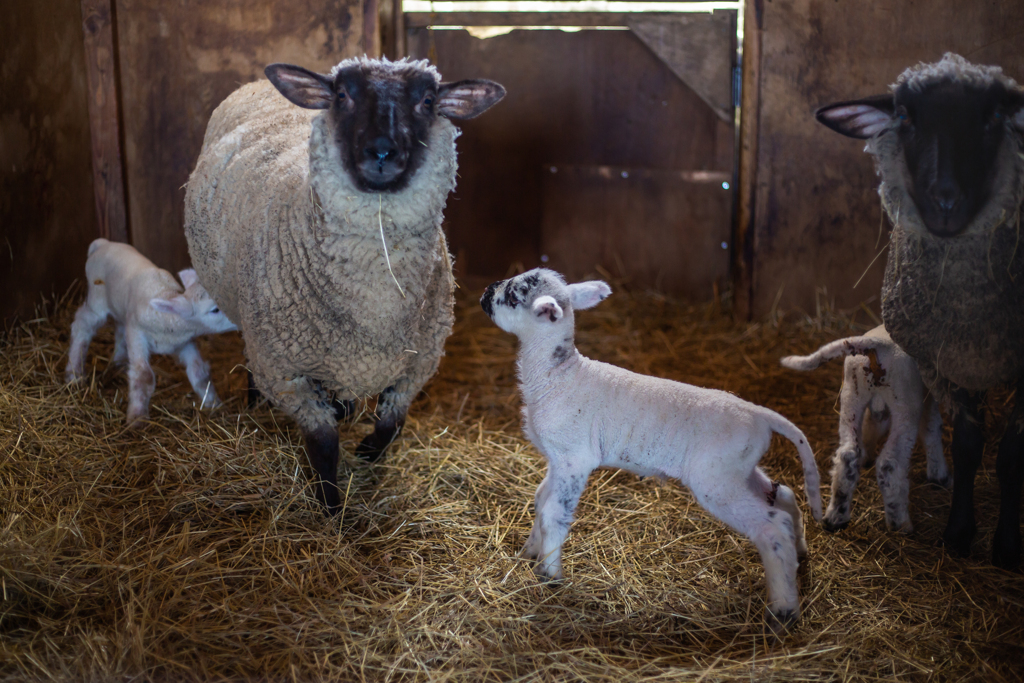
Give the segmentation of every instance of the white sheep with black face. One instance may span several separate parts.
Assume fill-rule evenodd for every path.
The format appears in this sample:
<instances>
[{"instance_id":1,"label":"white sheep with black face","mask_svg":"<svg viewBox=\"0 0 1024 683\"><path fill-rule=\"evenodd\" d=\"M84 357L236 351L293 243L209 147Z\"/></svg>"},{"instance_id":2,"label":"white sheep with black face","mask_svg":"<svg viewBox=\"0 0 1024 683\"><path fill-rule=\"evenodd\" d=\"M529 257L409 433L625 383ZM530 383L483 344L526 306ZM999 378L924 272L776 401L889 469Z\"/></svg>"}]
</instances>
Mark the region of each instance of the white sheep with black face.
<instances>
[{"instance_id":1,"label":"white sheep with black face","mask_svg":"<svg viewBox=\"0 0 1024 683\"><path fill-rule=\"evenodd\" d=\"M593 307L612 292L605 282L595 281L567 285L558 273L542 268L490 285L481 299L482 307L500 328L519 337L518 374L523 403L523 432L548 461L548 473L535 494L536 521L522 554L536 561L535 573L546 580L562 578L561 549L589 474L598 467L615 467L639 475L674 479L689 487L700 506L756 544L764 563L768 589L769 623L786 627L799 617L799 600L796 576L799 558L807 553L801 512L790 488L773 482L756 466L770 445L773 431L795 444L803 466L807 494L814 519L821 520L818 470L806 438L796 426L776 413L723 392L638 374L582 356L574 347L574 311Z\"/></svg>"},{"instance_id":2,"label":"white sheep with black face","mask_svg":"<svg viewBox=\"0 0 1024 683\"><path fill-rule=\"evenodd\" d=\"M71 342L65 376L67 383L82 378L88 348L96 332L111 319L116 323L114 364L127 361L129 384L127 424L136 425L148 416L150 400L155 387L155 377L148 362L151 353L174 354L185 367L187 375L202 407L214 408L222 405L209 375L209 368L193 341L198 336L220 333L237 329L198 281L195 271L191 269L179 271L184 290L169 272L159 268L129 245L100 238L90 243L86 265L88 297L77 312L71 329Z\"/></svg>"},{"instance_id":3,"label":"white sheep with black face","mask_svg":"<svg viewBox=\"0 0 1024 683\"><path fill-rule=\"evenodd\" d=\"M832 495L822 521L822 527L831 532L846 527L850 520L853 494L859 479L861 467L874 459L878 484L883 498L887 528L909 534L914 529L908 512L910 460L915 441L920 441L926 453L928 480L946 488L952 487L952 482L943 453L941 436L942 418L938 404L924 387L915 362L891 340L884 327L880 325L861 336L845 338L826 344L809 356L786 356L780 362L785 367L798 370L811 370L832 359L844 357L844 373L840 398L839 443L833 459L831 491Z\"/></svg>"},{"instance_id":4,"label":"white sheep with black face","mask_svg":"<svg viewBox=\"0 0 1024 683\"><path fill-rule=\"evenodd\" d=\"M1000 513L992 545L992 563L1008 569L1020 565L1020 492L1024 479L1024 345L1024 246L1020 229L1024 199L1024 90L998 67L973 64L949 52L938 62L905 69L888 94L824 106L816 113L820 122L845 135L868 140L866 150L875 157L883 206L894 228L882 292L882 318L891 338L917 362L922 378L932 394L952 404L954 421L952 447L954 474L953 499L944 538L945 548L954 555L967 556L976 531L972 485L982 457L984 416L981 405L988 388L1014 386L1018 397L999 448L996 469L1000 483Z\"/></svg>"},{"instance_id":5,"label":"white sheep with black face","mask_svg":"<svg viewBox=\"0 0 1024 683\"><path fill-rule=\"evenodd\" d=\"M375 429L356 449L368 461L380 457L402 427L411 401L436 370L453 323L453 280L447 244L441 226L446 198L455 185L457 129L449 119L472 119L504 97L502 86L482 79L443 84L437 71L425 61L358 59L343 60L326 75L282 63L266 67L269 80L241 86L214 111L185 198L185 230L193 263L203 283L241 329L254 386L300 425L314 476L317 498L332 512L339 509L337 403L378 396Z\"/></svg>"}]
</instances>

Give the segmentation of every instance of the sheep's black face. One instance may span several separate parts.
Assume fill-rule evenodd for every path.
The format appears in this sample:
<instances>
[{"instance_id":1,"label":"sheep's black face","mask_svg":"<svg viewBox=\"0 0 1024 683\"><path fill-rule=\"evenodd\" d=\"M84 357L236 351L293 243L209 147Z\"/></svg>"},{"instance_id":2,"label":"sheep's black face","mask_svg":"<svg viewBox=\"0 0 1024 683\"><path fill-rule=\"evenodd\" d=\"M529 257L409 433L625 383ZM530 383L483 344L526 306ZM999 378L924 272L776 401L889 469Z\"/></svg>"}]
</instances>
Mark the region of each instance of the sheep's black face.
<instances>
[{"instance_id":1,"label":"sheep's black face","mask_svg":"<svg viewBox=\"0 0 1024 683\"><path fill-rule=\"evenodd\" d=\"M1006 123L1024 103L1020 94L1009 91L999 82L984 88L967 86L953 81L941 81L917 91L904 84L894 93L895 116L899 122L897 133L903 145L905 159L912 182L910 193L928 230L938 236L954 236L964 231L990 198L997 171L997 157L1007 131Z\"/></svg>"},{"instance_id":2,"label":"sheep's black face","mask_svg":"<svg viewBox=\"0 0 1024 683\"><path fill-rule=\"evenodd\" d=\"M357 186L364 191L390 191L402 189L421 164L428 146L430 129L437 115L438 84L432 75L418 70L407 73L392 70L380 71L354 66L338 72L333 82L334 97L330 110L336 142L339 146L345 169Z\"/></svg>"},{"instance_id":3,"label":"sheep's black face","mask_svg":"<svg viewBox=\"0 0 1024 683\"><path fill-rule=\"evenodd\" d=\"M438 83L435 71L421 62L365 60L342 62L333 77L315 73L301 67L284 64L271 64L265 70L266 75L282 94L293 103L304 108L329 110L330 123L345 170L359 190L377 192L402 190L420 166L428 151L430 129L439 116L454 119L470 119L485 111L503 98L505 91L501 85L487 80L467 80L454 83Z\"/></svg>"}]
</instances>

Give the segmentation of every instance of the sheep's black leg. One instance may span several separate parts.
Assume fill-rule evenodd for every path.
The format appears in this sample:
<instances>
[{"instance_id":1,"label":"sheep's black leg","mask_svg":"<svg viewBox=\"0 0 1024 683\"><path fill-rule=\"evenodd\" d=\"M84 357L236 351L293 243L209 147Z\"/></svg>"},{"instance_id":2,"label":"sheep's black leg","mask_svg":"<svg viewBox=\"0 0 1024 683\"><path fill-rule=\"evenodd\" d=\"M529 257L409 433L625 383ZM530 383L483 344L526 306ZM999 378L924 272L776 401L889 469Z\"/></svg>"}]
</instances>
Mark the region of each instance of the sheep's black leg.
<instances>
[{"instance_id":1,"label":"sheep's black leg","mask_svg":"<svg viewBox=\"0 0 1024 683\"><path fill-rule=\"evenodd\" d=\"M946 549L952 555L964 557L969 554L971 542L976 532L973 497L975 475L981 461L984 442L982 430L983 416L980 404L984 397L959 389L954 392L953 398L955 409L953 436L951 448L954 471L954 480L952 500L949 518L943 538Z\"/></svg>"},{"instance_id":2,"label":"sheep's black leg","mask_svg":"<svg viewBox=\"0 0 1024 683\"><path fill-rule=\"evenodd\" d=\"M326 509L329 514L336 514L340 507L340 494L337 484L337 467L339 455L339 439L336 425L318 427L310 431L304 431L306 451L312 472L316 498Z\"/></svg>"},{"instance_id":3,"label":"sheep's black leg","mask_svg":"<svg viewBox=\"0 0 1024 683\"><path fill-rule=\"evenodd\" d=\"M348 419L355 411L355 401L351 400L340 400L332 398L330 402L333 410L335 419L340 422L340 421Z\"/></svg>"},{"instance_id":4,"label":"sheep's black leg","mask_svg":"<svg viewBox=\"0 0 1024 683\"><path fill-rule=\"evenodd\" d=\"M257 389L252 371L246 370L247 376L247 405L250 409L255 407L262 397L261 392Z\"/></svg>"},{"instance_id":5,"label":"sheep's black leg","mask_svg":"<svg viewBox=\"0 0 1024 683\"><path fill-rule=\"evenodd\" d=\"M377 421L373 432L362 440L355 450L356 456L369 462L375 462L381 458L386 450L398 435L404 423L404 415L401 419L391 416Z\"/></svg>"},{"instance_id":6,"label":"sheep's black leg","mask_svg":"<svg viewBox=\"0 0 1024 683\"><path fill-rule=\"evenodd\" d=\"M1017 388L1015 408L1010 418L999 448L996 467L1000 488L1000 509L998 522L993 539L992 554L992 561L995 566L1010 570L1016 569L1020 562L1021 547L1020 526L1020 512L1021 488L1024 483L1024 381L1020 381Z\"/></svg>"}]
</instances>

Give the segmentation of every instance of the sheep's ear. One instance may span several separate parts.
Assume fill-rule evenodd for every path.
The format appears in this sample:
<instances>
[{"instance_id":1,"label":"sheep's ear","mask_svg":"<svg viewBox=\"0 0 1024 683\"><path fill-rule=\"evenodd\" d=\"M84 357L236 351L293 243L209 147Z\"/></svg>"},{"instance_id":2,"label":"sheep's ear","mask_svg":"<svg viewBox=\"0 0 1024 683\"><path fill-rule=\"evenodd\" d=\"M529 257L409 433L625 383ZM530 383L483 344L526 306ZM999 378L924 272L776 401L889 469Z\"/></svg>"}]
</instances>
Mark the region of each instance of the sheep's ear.
<instances>
[{"instance_id":1,"label":"sheep's ear","mask_svg":"<svg viewBox=\"0 0 1024 683\"><path fill-rule=\"evenodd\" d=\"M482 79L475 79L441 84L438 91L438 113L450 119L471 119L481 114L502 99L506 93L505 88L496 82Z\"/></svg>"},{"instance_id":2,"label":"sheep's ear","mask_svg":"<svg viewBox=\"0 0 1024 683\"><path fill-rule=\"evenodd\" d=\"M585 282L568 285L573 309L578 310L588 309L593 307L606 298L612 293L610 286L606 283L602 281L588 281Z\"/></svg>"},{"instance_id":3,"label":"sheep's ear","mask_svg":"<svg viewBox=\"0 0 1024 683\"><path fill-rule=\"evenodd\" d=\"M185 288L188 289L198 281L198 277L194 269L186 269L178 272L178 276Z\"/></svg>"},{"instance_id":4,"label":"sheep's ear","mask_svg":"<svg viewBox=\"0 0 1024 683\"><path fill-rule=\"evenodd\" d=\"M867 139L881 131L891 123L895 110L894 96L890 94L875 96L859 100L835 103L823 106L814 113L818 121L829 128L846 136L861 139Z\"/></svg>"},{"instance_id":5,"label":"sheep's ear","mask_svg":"<svg viewBox=\"0 0 1024 683\"><path fill-rule=\"evenodd\" d=\"M194 312L192 304L182 294L169 299L154 298L150 300L150 306L154 309L158 311L175 315L184 318L192 317Z\"/></svg>"},{"instance_id":6,"label":"sheep's ear","mask_svg":"<svg viewBox=\"0 0 1024 683\"><path fill-rule=\"evenodd\" d=\"M545 295L540 297L534 301L532 308L533 314L539 318L546 318L552 323L557 321L563 317L563 310L553 297Z\"/></svg>"},{"instance_id":7,"label":"sheep's ear","mask_svg":"<svg viewBox=\"0 0 1024 683\"><path fill-rule=\"evenodd\" d=\"M300 107L310 109L326 109L330 107L334 97L333 84L329 77L308 70L301 67L287 64L276 63L265 67L265 74L282 95L294 104Z\"/></svg>"}]
</instances>

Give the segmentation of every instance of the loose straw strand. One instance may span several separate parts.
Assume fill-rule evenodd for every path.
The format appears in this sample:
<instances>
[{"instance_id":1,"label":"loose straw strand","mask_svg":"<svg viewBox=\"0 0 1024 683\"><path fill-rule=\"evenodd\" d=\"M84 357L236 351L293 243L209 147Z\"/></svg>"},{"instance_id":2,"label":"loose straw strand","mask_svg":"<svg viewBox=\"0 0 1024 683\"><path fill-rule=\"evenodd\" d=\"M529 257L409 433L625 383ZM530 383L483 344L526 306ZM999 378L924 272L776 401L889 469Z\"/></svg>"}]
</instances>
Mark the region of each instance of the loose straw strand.
<instances>
[{"instance_id":1,"label":"loose straw strand","mask_svg":"<svg viewBox=\"0 0 1024 683\"><path fill-rule=\"evenodd\" d=\"M406 296L392 269L389 257L383 229L382 218L382 195L379 194L379 210L378 217L380 233L386 262L390 273L404 299Z\"/></svg>"}]
</instances>

